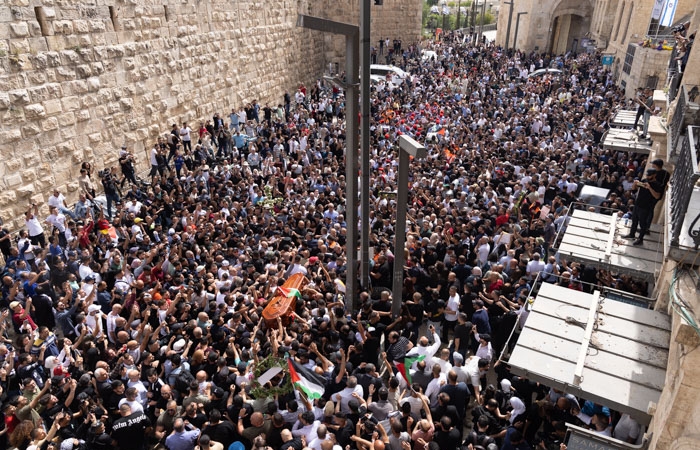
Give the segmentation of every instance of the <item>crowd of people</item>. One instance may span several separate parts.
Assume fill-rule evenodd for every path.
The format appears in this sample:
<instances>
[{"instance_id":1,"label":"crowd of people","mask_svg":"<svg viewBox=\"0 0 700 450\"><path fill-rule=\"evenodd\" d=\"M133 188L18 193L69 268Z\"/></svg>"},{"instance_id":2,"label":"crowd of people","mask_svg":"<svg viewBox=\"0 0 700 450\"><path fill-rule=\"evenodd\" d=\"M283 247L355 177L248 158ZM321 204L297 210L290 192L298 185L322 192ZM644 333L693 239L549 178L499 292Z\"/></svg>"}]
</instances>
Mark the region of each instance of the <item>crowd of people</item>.
<instances>
[{"instance_id":1,"label":"crowd of people","mask_svg":"<svg viewBox=\"0 0 700 450\"><path fill-rule=\"evenodd\" d=\"M256 103L204 120L197 129L175 123L149 150L150 179L138 179L133 155L124 147L117 166L101 170L82 164L79 201L70 209L58 189L48 201L50 215L42 222L38 204L27 209L26 225L16 241L3 229L0 244L3 255L0 378L3 417L0 447L23 450L118 449L360 449L422 450L559 448L568 421L632 443L640 439L640 426L628 416L513 375L499 355L513 343L526 319L531 289L544 281L583 291L599 284L644 291L637 281L558 258L551 249L581 186L587 184L611 189L605 205L631 215L647 164L643 156L602 149L601 138L616 108L629 105L595 54L554 56L507 51L492 44L476 44L459 34L446 34L441 41L422 44L438 56L422 61L416 45L395 61L412 75L404 81L380 83L372 88L371 122L371 280L363 280L356 311L345 309L346 237L346 222L344 97L341 92L320 82L308 90L303 86L275 107ZM406 249L393 249L398 137L404 133L426 143L428 158L411 163ZM263 321L262 310L288 277L301 272L310 282L299 292L290 323ZM396 251L407 254L401 314L391 317L392 262ZM292 386L287 365L260 387L261 368L286 359L299 370ZM562 69L562 75L527 76L550 65ZM99 187L105 190L106 206L97 201ZM314 380L320 391L301 388ZM488 384L495 372L498 384Z\"/></svg>"}]
</instances>

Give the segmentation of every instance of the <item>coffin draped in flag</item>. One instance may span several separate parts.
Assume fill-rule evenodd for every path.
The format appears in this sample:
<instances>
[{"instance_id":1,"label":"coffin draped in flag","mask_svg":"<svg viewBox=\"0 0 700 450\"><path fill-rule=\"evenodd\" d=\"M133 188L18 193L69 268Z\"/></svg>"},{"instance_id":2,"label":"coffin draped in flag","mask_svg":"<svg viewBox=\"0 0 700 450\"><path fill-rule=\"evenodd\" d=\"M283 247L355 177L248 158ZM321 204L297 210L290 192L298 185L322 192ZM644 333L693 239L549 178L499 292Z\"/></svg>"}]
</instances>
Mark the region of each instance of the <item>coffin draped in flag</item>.
<instances>
[{"instance_id":1,"label":"coffin draped in flag","mask_svg":"<svg viewBox=\"0 0 700 450\"><path fill-rule=\"evenodd\" d=\"M299 389L311 400L320 398L324 391L325 379L314 372L304 367L293 360L293 358L288 358L288 366L292 384Z\"/></svg>"}]
</instances>

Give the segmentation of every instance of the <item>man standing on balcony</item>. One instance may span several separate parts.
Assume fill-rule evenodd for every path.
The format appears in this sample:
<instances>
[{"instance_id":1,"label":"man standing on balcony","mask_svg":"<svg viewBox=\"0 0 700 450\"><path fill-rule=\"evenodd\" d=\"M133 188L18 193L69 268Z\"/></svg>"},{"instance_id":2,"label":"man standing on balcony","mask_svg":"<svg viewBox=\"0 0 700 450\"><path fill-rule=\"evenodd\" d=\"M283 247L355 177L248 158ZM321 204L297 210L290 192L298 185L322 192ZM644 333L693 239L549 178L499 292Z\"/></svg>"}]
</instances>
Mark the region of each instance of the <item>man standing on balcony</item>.
<instances>
[{"instance_id":1,"label":"man standing on balcony","mask_svg":"<svg viewBox=\"0 0 700 450\"><path fill-rule=\"evenodd\" d=\"M658 170L652 167L646 171L647 177L640 181L635 181L633 189L637 189L637 193L632 216L632 222L629 234L623 237L627 239L634 239L639 226L640 234L633 243L634 246L642 245L644 236L648 233L653 217L654 207L657 201L663 196L664 186L663 181L657 181Z\"/></svg>"},{"instance_id":2,"label":"man standing on balcony","mask_svg":"<svg viewBox=\"0 0 700 450\"><path fill-rule=\"evenodd\" d=\"M644 108L643 119L643 130L641 136L643 139L647 139L648 132L651 115L654 114L653 91L650 89L645 89L644 93L645 97L642 104Z\"/></svg>"}]
</instances>

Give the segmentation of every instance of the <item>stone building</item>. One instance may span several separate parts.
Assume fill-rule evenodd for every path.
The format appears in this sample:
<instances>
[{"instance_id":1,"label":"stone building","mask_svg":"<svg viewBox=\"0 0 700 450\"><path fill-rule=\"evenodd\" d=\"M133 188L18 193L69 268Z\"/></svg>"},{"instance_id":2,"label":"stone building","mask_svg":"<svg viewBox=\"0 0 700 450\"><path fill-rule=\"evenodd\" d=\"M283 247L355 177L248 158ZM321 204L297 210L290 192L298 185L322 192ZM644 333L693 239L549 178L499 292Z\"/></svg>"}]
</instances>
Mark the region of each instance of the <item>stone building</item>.
<instances>
[{"instance_id":1,"label":"stone building","mask_svg":"<svg viewBox=\"0 0 700 450\"><path fill-rule=\"evenodd\" d=\"M659 157L666 161L666 167L673 172L672 179L658 213L662 236L663 261L656 278L655 309L670 315L671 324L665 380L658 402L648 404L648 413L653 417L647 429L648 448L654 450L687 450L700 448L700 352L700 307L698 263L700 259L700 117L700 45L692 46L684 72L673 59L683 55L677 48L663 48L664 40L668 47L673 47L674 41L670 39L670 27L660 27L652 17L653 1L626 0L572 1L568 0L539 2L514 0L510 30L508 34L509 5L502 1L499 14L497 43L527 51L537 50L558 53L569 51L582 51L582 42L613 57L612 71L628 96L634 95L636 87L656 87L655 101L666 113L652 117L652 124L658 130L652 134L656 144L649 160ZM689 22L688 35L700 29L700 2L696 0L680 0L678 4L673 25Z\"/></svg>"},{"instance_id":2,"label":"stone building","mask_svg":"<svg viewBox=\"0 0 700 450\"><path fill-rule=\"evenodd\" d=\"M661 27L658 20L652 19L654 1L626 0L557 0L540 2L532 0L501 1L499 10L497 43L526 51L534 50L558 54L591 50L598 50L613 57L612 69L618 82L625 88L627 96L632 96L639 87L661 88L666 84L668 64L671 54L669 47L673 45L670 27ZM678 0L674 23L687 21L698 4L697 0Z\"/></svg>"},{"instance_id":3,"label":"stone building","mask_svg":"<svg viewBox=\"0 0 700 450\"><path fill-rule=\"evenodd\" d=\"M339 61L341 71L344 59L338 38L296 27L297 14L303 13L355 24L359 23L359 0L259 0L203 0L195 2L140 0L6 0L0 7L0 217L14 230L23 226L22 213L32 201L42 206L54 185L63 191L71 202L75 200L80 163L89 160L97 170L117 164L118 150L125 143L133 151L141 168L148 167L147 151L157 137L176 123L187 121L196 125L217 111L227 117L231 109L256 99L262 104L280 104L285 90L293 94L301 82L308 86L320 78L330 62ZM382 37L399 38L406 44L419 41L420 35L421 0L385 0L383 6L372 6L372 42Z\"/></svg>"}]
</instances>

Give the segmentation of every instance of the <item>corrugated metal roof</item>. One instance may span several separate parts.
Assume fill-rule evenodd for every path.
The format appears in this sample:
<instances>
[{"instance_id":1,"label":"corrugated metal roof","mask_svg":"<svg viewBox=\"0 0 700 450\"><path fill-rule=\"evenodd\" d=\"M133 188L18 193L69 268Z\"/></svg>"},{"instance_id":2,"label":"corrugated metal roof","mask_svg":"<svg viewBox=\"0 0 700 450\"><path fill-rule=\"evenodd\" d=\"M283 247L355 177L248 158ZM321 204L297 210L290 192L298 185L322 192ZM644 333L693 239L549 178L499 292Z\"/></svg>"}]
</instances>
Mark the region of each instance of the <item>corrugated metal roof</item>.
<instances>
[{"instance_id":1,"label":"corrugated metal roof","mask_svg":"<svg viewBox=\"0 0 700 450\"><path fill-rule=\"evenodd\" d=\"M620 237L629 234L629 227L616 215L608 215L586 210L574 210L571 217L558 249L560 256L568 260L572 260L591 264L596 267L609 270L618 273L627 273L651 281L655 281L656 270L661 268L664 256L662 236L657 225L652 225L649 235L645 236L643 246L632 246L633 239L624 239Z\"/></svg>"},{"instance_id":2,"label":"corrugated metal roof","mask_svg":"<svg viewBox=\"0 0 700 450\"><path fill-rule=\"evenodd\" d=\"M509 360L513 373L601 404L630 415L643 424L648 424L651 418L647 412L650 402L657 402L664 386L672 319L666 314L604 298L597 291L590 294L543 282L532 308L530 314Z\"/></svg>"}]
</instances>

